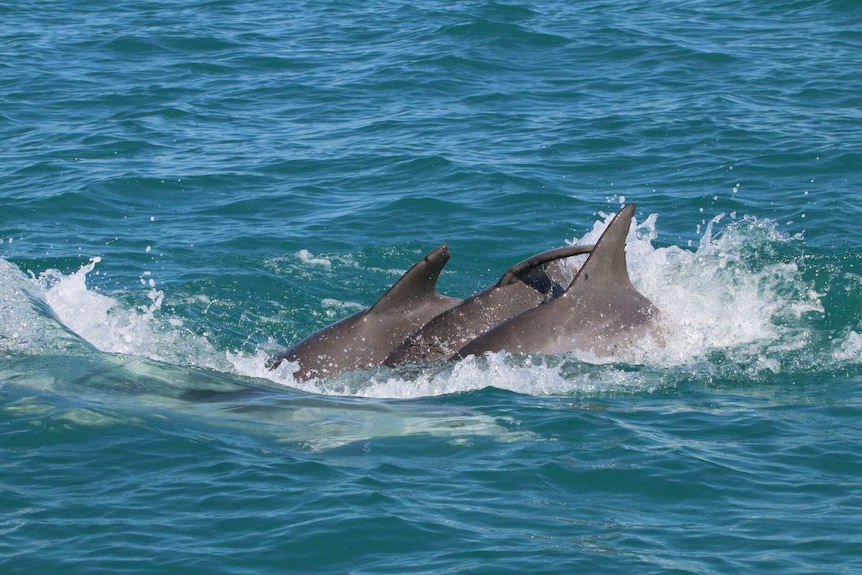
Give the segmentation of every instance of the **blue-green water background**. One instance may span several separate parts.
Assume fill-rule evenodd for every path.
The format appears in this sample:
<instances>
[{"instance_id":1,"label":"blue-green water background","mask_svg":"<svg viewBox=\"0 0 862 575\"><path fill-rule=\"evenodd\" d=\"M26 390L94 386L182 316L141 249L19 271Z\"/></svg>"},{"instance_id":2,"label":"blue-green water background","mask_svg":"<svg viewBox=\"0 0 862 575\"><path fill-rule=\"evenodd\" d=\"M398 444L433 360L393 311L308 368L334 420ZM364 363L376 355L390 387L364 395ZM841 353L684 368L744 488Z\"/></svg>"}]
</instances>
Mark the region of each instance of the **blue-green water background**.
<instances>
[{"instance_id":1,"label":"blue-green water background","mask_svg":"<svg viewBox=\"0 0 862 575\"><path fill-rule=\"evenodd\" d=\"M862 12L856 2L835 0L782 2L346 2L342 1L64 2L22 0L0 3L0 567L2 573L753 573L857 573L862 571L862 279ZM639 228L628 244L633 280L667 316L669 342L622 363L606 364L585 358L492 358L414 372L378 371L303 385L261 369L266 355L374 301L411 263L442 242L453 252L439 289L461 298L496 281L504 269L533 253L582 238L624 202L637 203Z\"/></svg>"}]
</instances>

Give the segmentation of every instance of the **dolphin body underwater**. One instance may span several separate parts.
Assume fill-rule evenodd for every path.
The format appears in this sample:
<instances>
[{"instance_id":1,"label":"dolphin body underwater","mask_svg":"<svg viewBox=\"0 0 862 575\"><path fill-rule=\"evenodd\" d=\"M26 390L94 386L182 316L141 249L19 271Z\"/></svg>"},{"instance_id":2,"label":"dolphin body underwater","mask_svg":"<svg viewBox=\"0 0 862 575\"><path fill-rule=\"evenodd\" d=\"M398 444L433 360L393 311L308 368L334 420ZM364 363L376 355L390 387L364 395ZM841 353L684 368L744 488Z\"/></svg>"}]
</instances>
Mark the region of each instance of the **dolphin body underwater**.
<instances>
[{"instance_id":1,"label":"dolphin body underwater","mask_svg":"<svg viewBox=\"0 0 862 575\"><path fill-rule=\"evenodd\" d=\"M292 376L298 381L319 378L332 378L346 372L366 370L382 365L420 364L494 352L555 354L577 350L590 351L599 356L612 356L649 332L658 319L659 312L651 302L634 288L628 275L625 254L625 241L636 207L630 203L618 212L594 246L569 246L538 254L511 267L495 285L463 301L440 295L436 290L437 279L451 256L446 245L440 246L414 265L372 306L316 332L267 362L267 369L275 369L285 360L299 364ZM561 259L588 253L589 257L566 289Z\"/></svg>"}]
</instances>

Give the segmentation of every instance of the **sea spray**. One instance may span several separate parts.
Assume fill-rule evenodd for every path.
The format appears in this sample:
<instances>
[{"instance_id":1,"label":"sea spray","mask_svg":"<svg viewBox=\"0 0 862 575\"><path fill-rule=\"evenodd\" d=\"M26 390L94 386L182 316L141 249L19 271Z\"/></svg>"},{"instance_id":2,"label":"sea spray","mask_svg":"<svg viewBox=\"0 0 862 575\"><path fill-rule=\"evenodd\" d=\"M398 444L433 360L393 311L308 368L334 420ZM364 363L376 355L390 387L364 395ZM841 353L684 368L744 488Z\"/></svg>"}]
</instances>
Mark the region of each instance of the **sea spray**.
<instances>
[{"instance_id":1,"label":"sea spray","mask_svg":"<svg viewBox=\"0 0 862 575\"><path fill-rule=\"evenodd\" d=\"M156 288L152 277L145 281L149 303L137 305L130 305L121 300L88 288L86 281L88 274L92 273L102 258L96 257L75 272L67 275L53 269L44 271L37 280L47 303L60 322L100 351L137 356L168 363L228 370L229 366L222 354L216 351L205 337L195 334L185 327L182 319L162 312L164 293Z\"/></svg>"}]
</instances>

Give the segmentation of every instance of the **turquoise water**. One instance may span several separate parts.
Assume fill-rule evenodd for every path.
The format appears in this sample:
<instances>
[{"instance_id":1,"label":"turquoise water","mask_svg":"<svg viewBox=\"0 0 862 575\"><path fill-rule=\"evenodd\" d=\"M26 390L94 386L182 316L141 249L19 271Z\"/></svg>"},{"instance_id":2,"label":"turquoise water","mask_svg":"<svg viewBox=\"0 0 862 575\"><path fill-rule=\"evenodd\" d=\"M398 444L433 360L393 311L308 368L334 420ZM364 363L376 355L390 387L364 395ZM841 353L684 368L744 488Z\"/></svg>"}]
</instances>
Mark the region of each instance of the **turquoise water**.
<instances>
[{"instance_id":1,"label":"turquoise water","mask_svg":"<svg viewBox=\"0 0 862 575\"><path fill-rule=\"evenodd\" d=\"M862 237L862 14L854 1L600 2L222 2L13 2L0 5L0 571L4 573L856 573L862 571ZM638 205L627 253L633 282L663 311L666 345L646 342L615 363L582 354L554 357L492 356L422 369L378 370L299 384L287 370L265 371L265 358L323 326L374 302L412 263L443 242L453 254L438 284L442 293L463 298L494 283L507 268L529 255L568 243L593 240L623 202Z\"/></svg>"}]
</instances>

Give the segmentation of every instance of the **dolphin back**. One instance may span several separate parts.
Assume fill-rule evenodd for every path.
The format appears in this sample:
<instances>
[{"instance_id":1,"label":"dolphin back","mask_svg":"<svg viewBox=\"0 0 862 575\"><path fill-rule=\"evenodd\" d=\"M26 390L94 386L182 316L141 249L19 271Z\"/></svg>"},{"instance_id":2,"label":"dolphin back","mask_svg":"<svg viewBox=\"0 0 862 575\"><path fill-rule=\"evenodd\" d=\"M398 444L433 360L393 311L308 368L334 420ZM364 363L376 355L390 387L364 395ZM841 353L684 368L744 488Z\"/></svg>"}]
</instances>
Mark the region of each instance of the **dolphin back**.
<instances>
[{"instance_id":1,"label":"dolphin back","mask_svg":"<svg viewBox=\"0 0 862 575\"><path fill-rule=\"evenodd\" d=\"M440 295L436 290L436 283L443 268L451 256L447 245L442 245L415 264L372 306L318 331L269 361L266 367L271 370L276 368L285 360L298 363L299 367L292 376L299 381L315 378L333 378L345 372L369 369L378 366L405 337L436 316L460 302L460 300Z\"/></svg>"},{"instance_id":2,"label":"dolphin back","mask_svg":"<svg viewBox=\"0 0 862 575\"><path fill-rule=\"evenodd\" d=\"M647 330L657 315L657 310L650 301L633 287L628 274L625 252L625 241L636 207L632 204L624 207L612 220L567 290L559 297L527 311L486 332L464 346L452 359L490 352L506 351L512 353L562 353L578 349L604 356L613 355Z\"/></svg>"},{"instance_id":3,"label":"dolphin back","mask_svg":"<svg viewBox=\"0 0 862 575\"><path fill-rule=\"evenodd\" d=\"M533 256L508 269L496 284L437 316L408 337L386 359L384 363L392 367L405 364L414 364L445 360L449 358L468 342L499 324L564 292L564 288L560 284L563 274L558 262L562 259L587 253L594 247L578 245L554 249Z\"/></svg>"}]
</instances>

